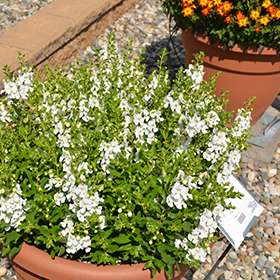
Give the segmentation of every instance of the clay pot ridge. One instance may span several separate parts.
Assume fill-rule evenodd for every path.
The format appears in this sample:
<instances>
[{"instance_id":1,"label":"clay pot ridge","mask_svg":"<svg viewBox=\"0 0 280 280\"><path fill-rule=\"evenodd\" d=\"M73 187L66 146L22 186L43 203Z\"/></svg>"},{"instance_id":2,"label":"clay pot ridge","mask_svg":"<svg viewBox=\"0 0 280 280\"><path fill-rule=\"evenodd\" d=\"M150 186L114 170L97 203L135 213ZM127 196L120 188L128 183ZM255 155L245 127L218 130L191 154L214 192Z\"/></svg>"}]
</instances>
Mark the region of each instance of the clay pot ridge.
<instances>
[{"instance_id":1,"label":"clay pot ridge","mask_svg":"<svg viewBox=\"0 0 280 280\"><path fill-rule=\"evenodd\" d=\"M265 48L261 54L254 48L245 51L236 46L232 50L228 49L224 50L218 43L211 45L209 42L209 38L199 34L195 37L190 29L182 32L182 41L185 47L185 61L187 66L194 60L195 54L201 51L205 52L205 57L202 58L204 66L205 76L205 80L209 80L211 74L215 74L220 71L222 72L217 80L215 94L218 95L223 91L229 90L227 110L230 111L234 110L236 114L238 109L244 107L244 102L247 102L254 97L256 97L253 106L251 126L255 123L272 103L280 91L280 57L271 49Z\"/></svg>"},{"instance_id":2,"label":"clay pot ridge","mask_svg":"<svg viewBox=\"0 0 280 280\"><path fill-rule=\"evenodd\" d=\"M117 265L99 266L92 264L73 261L57 257L56 256L53 260L49 254L31 245L24 243L23 244L21 251L13 257L9 259L15 270L17 278L17 280L44 280L48 279L53 280L107 280L111 279L118 280L146 280L150 279L157 280L167 280L168 278L162 270L158 272L155 277L152 277L150 269L143 270L145 263L129 265ZM176 268L175 267L172 280L181 280L188 271L189 270L189 266L182 264L180 266L181 272L179 276Z\"/></svg>"},{"instance_id":3,"label":"clay pot ridge","mask_svg":"<svg viewBox=\"0 0 280 280\"><path fill-rule=\"evenodd\" d=\"M220 49L224 51L228 50L229 51L237 52L247 54L252 54L260 56L264 56L268 55L277 56L276 49L274 48L266 47L265 46L260 54L259 49L256 45L252 46L248 46L246 49L245 47L241 48L236 44L232 47L234 48L228 48L224 50L223 47L218 40L215 40L215 42L211 44L210 39L210 37L198 32L194 33L190 30L189 29L185 29L184 32L191 32L194 37L198 40L204 43L211 45Z\"/></svg>"}]
</instances>

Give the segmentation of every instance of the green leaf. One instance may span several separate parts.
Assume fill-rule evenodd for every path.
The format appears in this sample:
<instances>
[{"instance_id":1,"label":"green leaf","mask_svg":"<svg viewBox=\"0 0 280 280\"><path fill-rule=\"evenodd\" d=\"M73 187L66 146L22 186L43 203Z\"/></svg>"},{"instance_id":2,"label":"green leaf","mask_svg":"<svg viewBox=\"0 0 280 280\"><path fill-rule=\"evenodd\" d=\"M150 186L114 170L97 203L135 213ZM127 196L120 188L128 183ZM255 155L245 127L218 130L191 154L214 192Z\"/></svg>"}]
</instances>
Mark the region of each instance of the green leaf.
<instances>
[{"instance_id":1,"label":"green leaf","mask_svg":"<svg viewBox=\"0 0 280 280\"><path fill-rule=\"evenodd\" d=\"M174 219L178 217L178 213L175 213L169 212L168 215L171 219Z\"/></svg>"},{"instance_id":2,"label":"green leaf","mask_svg":"<svg viewBox=\"0 0 280 280\"><path fill-rule=\"evenodd\" d=\"M62 245L62 247L61 245L58 253L58 256L62 256L65 252L66 251L65 246Z\"/></svg>"},{"instance_id":3,"label":"green leaf","mask_svg":"<svg viewBox=\"0 0 280 280\"><path fill-rule=\"evenodd\" d=\"M109 229L111 230L106 230L104 233L104 237L107 238L112 234L113 230L114 229Z\"/></svg>"},{"instance_id":4,"label":"green leaf","mask_svg":"<svg viewBox=\"0 0 280 280\"><path fill-rule=\"evenodd\" d=\"M188 232L192 231L191 230L191 228L192 224L190 222L186 221L184 223L184 230Z\"/></svg>"},{"instance_id":5,"label":"green leaf","mask_svg":"<svg viewBox=\"0 0 280 280\"><path fill-rule=\"evenodd\" d=\"M151 269L152 273L153 278L156 274L157 273L156 268L153 263L151 259L150 261L148 261L144 267L144 269Z\"/></svg>"},{"instance_id":6,"label":"green leaf","mask_svg":"<svg viewBox=\"0 0 280 280\"><path fill-rule=\"evenodd\" d=\"M149 255L145 255L147 256L143 256L142 259L144 261L148 261L152 259L153 258ZM145 268L145 267L144 266L144 268Z\"/></svg>"},{"instance_id":7,"label":"green leaf","mask_svg":"<svg viewBox=\"0 0 280 280\"><path fill-rule=\"evenodd\" d=\"M170 280L172 278L172 274L173 270L172 265L167 265L165 268L165 272L166 274L169 278Z\"/></svg>"},{"instance_id":8,"label":"green leaf","mask_svg":"<svg viewBox=\"0 0 280 280\"><path fill-rule=\"evenodd\" d=\"M157 259L155 259L155 264L159 269L163 271L164 269L164 264L161 260Z\"/></svg>"},{"instance_id":9,"label":"green leaf","mask_svg":"<svg viewBox=\"0 0 280 280\"><path fill-rule=\"evenodd\" d=\"M8 253L10 250L10 244L5 245L5 243L2 249L2 254L3 256L7 254L8 254Z\"/></svg>"},{"instance_id":10,"label":"green leaf","mask_svg":"<svg viewBox=\"0 0 280 280\"><path fill-rule=\"evenodd\" d=\"M8 232L6 235L6 243L8 244L17 239L18 235L18 233L14 230L15 231Z\"/></svg>"},{"instance_id":11,"label":"green leaf","mask_svg":"<svg viewBox=\"0 0 280 280\"><path fill-rule=\"evenodd\" d=\"M121 178L122 178L122 177L121 173L117 172L115 169L109 168L110 173L116 177Z\"/></svg>"},{"instance_id":12,"label":"green leaf","mask_svg":"<svg viewBox=\"0 0 280 280\"><path fill-rule=\"evenodd\" d=\"M50 254L53 259L55 258L55 256L56 252L53 250L52 249Z\"/></svg>"},{"instance_id":13,"label":"green leaf","mask_svg":"<svg viewBox=\"0 0 280 280\"><path fill-rule=\"evenodd\" d=\"M112 244L108 246L108 252L111 254L115 253L115 252L119 251L119 246L115 244Z\"/></svg>"},{"instance_id":14,"label":"green leaf","mask_svg":"<svg viewBox=\"0 0 280 280\"><path fill-rule=\"evenodd\" d=\"M128 236L124 234L120 234L120 235L114 238L113 237L113 242L114 242L118 244L125 244L130 242L131 241Z\"/></svg>"},{"instance_id":15,"label":"green leaf","mask_svg":"<svg viewBox=\"0 0 280 280\"><path fill-rule=\"evenodd\" d=\"M168 265L173 265L174 261L172 257L168 254L164 253L166 254L162 254L161 256L163 261Z\"/></svg>"},{"instance_id":16,"label":"green leaf","mask_svg":"<svg viewBox=\"0 0 280 280\"><path fill-rule=\"evenodd\" d=\"M18 253L21 249L22 247L22 242L19 246L15 246L10 250L9 255L10 258L14 255Z\"/></svg>"}]
</instances>

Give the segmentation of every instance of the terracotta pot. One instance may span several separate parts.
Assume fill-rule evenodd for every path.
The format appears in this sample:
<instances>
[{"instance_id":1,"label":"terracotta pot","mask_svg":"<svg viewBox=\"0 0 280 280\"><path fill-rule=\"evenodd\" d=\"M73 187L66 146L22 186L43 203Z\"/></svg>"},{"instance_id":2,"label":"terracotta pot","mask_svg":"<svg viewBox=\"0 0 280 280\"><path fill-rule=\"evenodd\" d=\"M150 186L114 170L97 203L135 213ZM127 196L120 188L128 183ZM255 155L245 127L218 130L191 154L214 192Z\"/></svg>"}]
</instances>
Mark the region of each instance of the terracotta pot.
<instances>
[{"instance_id":1,"label":"terracotta pot","mask_svg":"<svg viewBox=\"0 0 280 280\"><path fill-rule=\"evenodd\" d=\"M164 280L169 279L163 271L158 272L155 277L152 278L150 270L142 270L145 264L123 265L100 266L68 260L58 257L52 259L50 255L43 251L33 246L24 243L20 252L11 258L10 261L16 273L17 280L64 280L113 280L145 280L149 279L158 280ZM185 265L180 265L181 272L178 276L178 271L174 269L173 280L181 280L189 270L189 266Z\"/></svg>"},{"instance_id":2,"label":"terracotta pot","mask_svg":"<svg viewBox=\"0 0 280 280\"><path fill-rule=\"evenodd\" d=\"M231 50L228 49L224 51L217 43L210 46L209 38L198 34L196 37L192 34L191 30L182 31L182 40L185 50L186 67L190 64L196 53L203 51L206 55L203 59L206 73L204 79L209 80L210 74L222 71L221 75L217 78L216 91L217 96L222 91L229 90L227 110L232 110L236 111L240 108L251 98L255 96L257 97L254 102L253 107L251 124L254 124L272 103L280 91L280 57L277 56L275 50L264 48L263 52L259 54L258 49L254 48L244 51L236 46Z\"/></svg>"}]
</instances>

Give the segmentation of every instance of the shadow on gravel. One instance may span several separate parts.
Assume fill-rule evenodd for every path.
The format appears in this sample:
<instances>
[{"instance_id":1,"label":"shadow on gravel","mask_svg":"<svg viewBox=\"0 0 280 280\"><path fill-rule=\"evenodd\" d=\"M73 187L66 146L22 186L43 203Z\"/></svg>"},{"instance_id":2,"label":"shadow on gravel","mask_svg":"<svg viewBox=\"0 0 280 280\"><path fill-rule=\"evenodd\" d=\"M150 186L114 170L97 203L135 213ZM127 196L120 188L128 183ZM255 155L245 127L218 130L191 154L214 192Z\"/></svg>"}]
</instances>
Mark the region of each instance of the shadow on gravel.
<instances>
[{"instance_id":1,"label":"shadow on gravel","mask_svg":"<svg viewBox=\"0 0 280 280\"><path fill-rule=\"evenodd\" d=\"M176 74L179 70L181 66L185 67L185 58L184 47L181 41L181 35L172 35L172 43L169 36L162 40L158 40L152 43L151 45L147 46L145 52L143 56L144 58L143 62L146 66L147 74L150 75L153 71L157 69L157 63L160 59L160 53L164 48L168 50L168 55L166 60L163 66L166 66L169 73L169 78L171 82L176 78Z\"/></svg>"}]
</instances>

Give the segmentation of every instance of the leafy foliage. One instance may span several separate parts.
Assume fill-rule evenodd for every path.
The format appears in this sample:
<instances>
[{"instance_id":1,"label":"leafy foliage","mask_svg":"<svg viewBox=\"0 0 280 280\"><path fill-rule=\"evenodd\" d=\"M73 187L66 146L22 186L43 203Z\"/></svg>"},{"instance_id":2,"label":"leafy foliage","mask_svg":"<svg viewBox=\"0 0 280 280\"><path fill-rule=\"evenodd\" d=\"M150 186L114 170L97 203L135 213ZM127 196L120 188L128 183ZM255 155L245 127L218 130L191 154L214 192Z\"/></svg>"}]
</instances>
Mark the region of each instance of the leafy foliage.
<instances>
[{"instance_id":1,"label":"leafy foliage","mask_svg":"<svg viewBox=\"0 0 280 280\"><path fill-rule=\"evenodd\" d=\"M170 278L173 266L183 262L196 267L207 252L209 241L217 239L214 235L217 210L227 209L226 199L240 196L228 187L227 177L238 165L240 158L239 152L247 147L250 113L249 104L238 115L233 127L227 126L231 121L232 113L223 109L227 102L224 94L219 98L211 94L215 87L216 76L211 78L209 82L203 81L203 68L199 56L190 69L180 70L172 88L163 62L166 55L165 49L157 69L147 79L141 56L136 59L130 59L131 40L127 47L127 54L120 56L112 33L105 48L97 51L98 60L95 64L71 66L71 74L58 68L53 72L47 67L47 81L42 83L35 69L26 67L25 62L18 77L14 77L6 66L5 96L0 103L0 222L0 241L4 243L3 253L11 256L19 251L23 242L29 243L47 251L52 256L62 256L73 260L90 261L97 264L117 264L146 262L145 268L151 269L154 276L158 268L165 271ZM195 238L194 230L203 228L202 222L210 223L201 231L206 235Z\"/></svg>"},{"instance_id":2,"label":"leafy foliage","mask_svg":"<svg viewBox=\"0 0 280 280\"><path fill-rule=\"evenodd\" d=\"M278 52L280 48L279 32L280 28L279 22L280 16L280 10L279 1L275 0L254 1L246 0L233 1L209 0L162 0L164 11L166 15L175 20L179 27L184 30L187 28L191 30L195 33L200 33L210 37L212 43L217 39L224 48L232 48L236 44L241 48L245 49L249 47L255 46L260 48L260 52L263 47L275 48Z\"/></svg>"}]
</instances>

